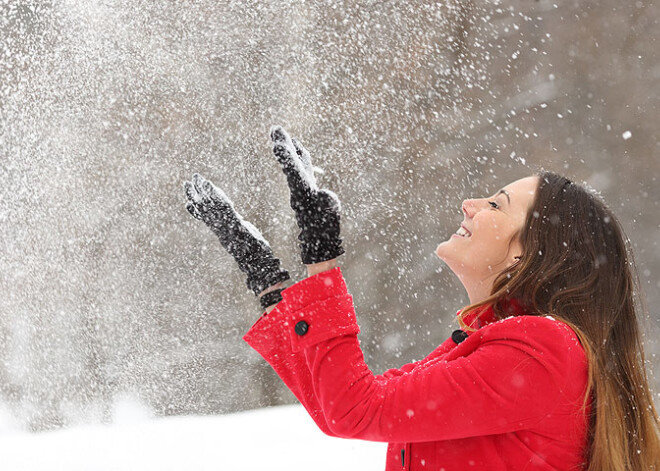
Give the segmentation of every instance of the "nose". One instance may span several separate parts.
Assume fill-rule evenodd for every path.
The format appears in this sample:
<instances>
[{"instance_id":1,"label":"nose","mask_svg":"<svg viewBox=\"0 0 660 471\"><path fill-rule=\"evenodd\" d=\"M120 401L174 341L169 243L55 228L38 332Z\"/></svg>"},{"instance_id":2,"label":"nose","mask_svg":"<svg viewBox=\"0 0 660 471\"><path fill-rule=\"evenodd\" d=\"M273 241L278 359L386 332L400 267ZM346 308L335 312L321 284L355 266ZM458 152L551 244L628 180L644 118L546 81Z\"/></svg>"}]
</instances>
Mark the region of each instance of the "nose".
<instances>
[{"instance_id":1,"label":"nose","mask_svg":"<svg viewBox=\"0 0 660 471\"><path fill-rule=\"evenodd\" d=\"M475 208L474 201L472 200L465 200L462 204L462 210L465 215L469 218L473 217L475 212Z\"/></svg>"},{"instance_id":2,"label":"nose","mask_svg":"<svg viewBox=\"0 0 660 471\"><path fill-rule=\"evenodd\" d=\"M480 199L469 199L464 201L462 205L462 209L465 215L469 218L473 218L479 211L483 210L488 209L489 205L486 198L482 198Z\"/></svg>"}]
</instances>

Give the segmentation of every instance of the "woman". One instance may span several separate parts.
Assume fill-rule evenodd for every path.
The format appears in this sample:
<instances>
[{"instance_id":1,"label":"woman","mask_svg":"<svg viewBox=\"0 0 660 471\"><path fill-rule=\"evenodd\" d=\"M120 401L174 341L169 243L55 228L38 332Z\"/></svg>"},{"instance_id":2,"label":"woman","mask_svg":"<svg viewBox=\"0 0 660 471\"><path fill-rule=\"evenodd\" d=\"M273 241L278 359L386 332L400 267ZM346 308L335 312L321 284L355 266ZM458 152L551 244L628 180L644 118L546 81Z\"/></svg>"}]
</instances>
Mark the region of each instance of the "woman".
<instances>
[{"instance_id":1,"label":"woman","mask_svg":"<svg viewBox=\"0 0 660 471\"><path fill-rule=\"evenodd\" d=\"M388 442L386 470L624 470L660 469L659 419L649 390L634 298L634 266L620 225L603 202L585 189L551 172L524 178L508 184L491 197L464 201L464 220L456 234L438 246L436 253L462 281L471 303L457 313L460 328L423 360L375 376L366 365L357 339L358 328L352 302L335 259L343 253L339 231L340 202L332 192L317 188L308 152L279 126L271 131L274 152L286 175L300 233L302 258L310 277L283 290L287 276L260 233L237 214L228 198L211 183L198 175L185 184L190 214L207 223L247 275L249 287L258 295L266 312L244 337L271 365L325 433L334 436Z\"/></svg>"}]
</instances>

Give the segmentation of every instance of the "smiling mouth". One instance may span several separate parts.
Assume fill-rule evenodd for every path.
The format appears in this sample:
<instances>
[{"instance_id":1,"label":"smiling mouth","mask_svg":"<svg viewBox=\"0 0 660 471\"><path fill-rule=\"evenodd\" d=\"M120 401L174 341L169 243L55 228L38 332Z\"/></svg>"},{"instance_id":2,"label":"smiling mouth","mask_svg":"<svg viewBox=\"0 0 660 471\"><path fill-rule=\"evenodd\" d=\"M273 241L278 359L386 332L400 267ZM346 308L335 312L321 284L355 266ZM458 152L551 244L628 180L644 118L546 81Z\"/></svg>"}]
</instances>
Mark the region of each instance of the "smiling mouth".
<instances>
[{"instance_id":1,"label":"smiling mouth","mask_svg":"<svg viewBox=\"0 0 660 471\"><path fill-rule=\"evenodd\" d=\"M472 234L468 231L462 226L454 233L457 235L464 238L467 238L471 237Z\"/></svg>"}]
</instances>

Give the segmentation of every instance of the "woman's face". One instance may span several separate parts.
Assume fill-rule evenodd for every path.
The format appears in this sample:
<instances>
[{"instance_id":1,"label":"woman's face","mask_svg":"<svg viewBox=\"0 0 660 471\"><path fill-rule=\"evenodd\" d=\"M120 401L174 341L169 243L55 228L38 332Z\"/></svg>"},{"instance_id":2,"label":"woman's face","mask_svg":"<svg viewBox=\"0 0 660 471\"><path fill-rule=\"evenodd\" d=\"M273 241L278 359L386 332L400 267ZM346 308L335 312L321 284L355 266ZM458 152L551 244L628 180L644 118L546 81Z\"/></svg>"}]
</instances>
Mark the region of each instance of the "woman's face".
<instances>
[{"instance_id":1,"label":"woman's face","mask_svg":"<svg viewBox=\"0 0 660 471\"><path fill-rule=\"evenodd\" d=\"M526 221L527 214L533 202L539 182L539 176L531 176L514 181L489 197L464 201L462 207L464 219L458 232L437 247L436 253L452 270L461 280L470 294L471 302L475 302L472 298L479 291L481 296L490 294L490 288L495 277L505 269L514 263L522 251L518 236Z\"/></svg>"}]
</instances>

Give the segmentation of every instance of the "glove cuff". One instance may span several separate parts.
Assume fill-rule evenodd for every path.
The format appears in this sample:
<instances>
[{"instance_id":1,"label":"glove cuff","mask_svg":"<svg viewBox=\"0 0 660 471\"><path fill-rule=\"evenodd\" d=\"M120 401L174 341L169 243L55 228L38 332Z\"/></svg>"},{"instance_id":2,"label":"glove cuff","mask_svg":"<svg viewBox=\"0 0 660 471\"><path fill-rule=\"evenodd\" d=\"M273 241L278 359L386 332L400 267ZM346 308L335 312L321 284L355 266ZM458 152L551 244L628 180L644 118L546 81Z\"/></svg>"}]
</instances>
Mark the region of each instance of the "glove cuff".
<instances>
[{"instance_id":1,"label":"glove cuff","mask_svg":"<svg viewBox=\"0 0 660 471\"><path fill-rule=\"evenodd\" d=\"M290 279L288 271L279 267L279 259L274 259L276 266L268 269L262 270L254 274L248 275L247 282L248 288L254 292L254 294L258 296L261 292L267 288L276 284Z\"/></svg>"},{"instance_id":2,"label":"glove cuff","mask_svg":"<svg viewBox=\"0 0 660 471\"><path fill-rule=\"evenodd\" d=\"M285 288L281 288L268 293L264 295L260 298L260 304L263 309L265 309L270 306L278 303L283 300L281 294L284 289Z\"/></svg>"},{"instance_id":3,"label":"glove cuff","mask_svg":"<svg viewBox=\"0 0 660 471\"><path fill-rule=\"evenodd\" d=\"M336 258L346 252L343 250L341 238L331 242L329 241L325 241L321 244L313 244L301 243L301 257L303 264L308 265L322 262Z\"/></svg>"}]
</instances>

